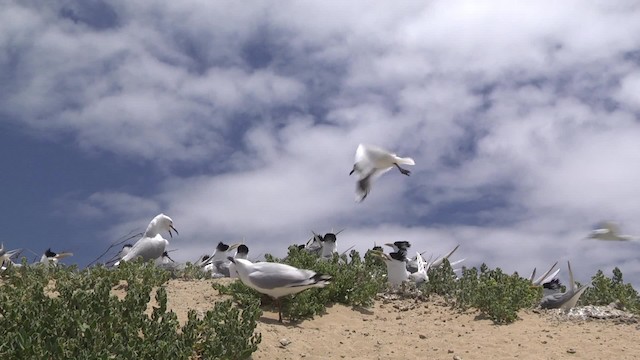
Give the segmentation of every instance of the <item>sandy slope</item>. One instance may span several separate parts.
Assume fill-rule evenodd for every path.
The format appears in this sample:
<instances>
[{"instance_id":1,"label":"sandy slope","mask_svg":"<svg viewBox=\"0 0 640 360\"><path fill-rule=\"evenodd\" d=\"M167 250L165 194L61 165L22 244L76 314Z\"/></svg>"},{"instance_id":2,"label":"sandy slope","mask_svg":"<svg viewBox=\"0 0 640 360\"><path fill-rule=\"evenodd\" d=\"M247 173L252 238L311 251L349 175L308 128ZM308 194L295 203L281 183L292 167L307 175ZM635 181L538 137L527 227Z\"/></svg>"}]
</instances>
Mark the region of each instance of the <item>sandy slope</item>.
<instances>
[{"instance_id":1,"label":"sandy slope","mask_svg":"<svg viewBox=\"0 0 640 360\"><path fill-rule=\"evenodd\" d=\"M452 359L457 356L461 359L640 359L640 325L633 323L618 324L611 321L556 321L547 314L528 311L520 313L521 320L509 326L498 326L474 313L460 314L436 302L416 302L412 300L379 301L370 309L354 310L348 307L337 305L328 309L326 314L297 324L277 324L277 313L266 307L257 329L263 336L259 349L254 355L255 359ZM188 309L195 309L203 312L211 308L214 301L220 298L211 286L212 280L200 280L194 281L172 280L167 287L169 307L175 311L181 321L185 320Z\"/></svg>"}]
</instances>

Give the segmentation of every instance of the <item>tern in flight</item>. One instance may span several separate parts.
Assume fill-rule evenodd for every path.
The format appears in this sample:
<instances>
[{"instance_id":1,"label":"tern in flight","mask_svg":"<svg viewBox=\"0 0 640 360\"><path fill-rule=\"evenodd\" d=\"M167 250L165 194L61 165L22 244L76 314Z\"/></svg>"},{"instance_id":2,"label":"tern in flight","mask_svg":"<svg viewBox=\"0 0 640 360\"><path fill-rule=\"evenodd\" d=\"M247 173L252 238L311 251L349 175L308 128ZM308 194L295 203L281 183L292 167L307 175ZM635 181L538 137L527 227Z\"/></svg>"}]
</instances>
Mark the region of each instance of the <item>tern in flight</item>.
<instances>
[{"instance_id":1,"label":"tern in flight","mask_svg":"<svg viewBox=\"0 0 640 360\"><path fill-rule=\"evenodd\" d=\"M355 201L360 202L364 200L370 192L372 180L395 167L404 175L410 176L410 171L401 167L400 165L415 165L415 161L411 158L407 157L403 158L378 147L370 145L359 144L356 152L354 165L349 175L356 173L358 176Z\"/></svg>"},{"instance_id":2,"label":"tern in flight","mask_svg":"<svg viewBox=\"0 0 640 360\"><path fill-rule=\"evenodd\" d=\"M630 235L624 235L620 234L619 227L613 222L606 221L599 224L598 228L592 230L588 237L588 238L601 240L614 241L626 241L637 240L636 238Z\"/></svg>"}]
</instances>

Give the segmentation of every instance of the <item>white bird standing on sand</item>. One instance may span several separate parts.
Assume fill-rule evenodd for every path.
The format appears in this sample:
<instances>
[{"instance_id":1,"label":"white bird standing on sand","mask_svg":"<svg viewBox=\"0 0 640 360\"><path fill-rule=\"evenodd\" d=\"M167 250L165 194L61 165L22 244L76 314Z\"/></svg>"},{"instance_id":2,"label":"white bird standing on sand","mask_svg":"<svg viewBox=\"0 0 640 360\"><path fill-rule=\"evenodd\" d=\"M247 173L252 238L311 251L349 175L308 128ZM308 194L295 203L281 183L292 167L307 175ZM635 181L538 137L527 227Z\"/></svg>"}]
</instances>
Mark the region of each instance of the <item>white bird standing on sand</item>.
<instances>
[{"instance_id":1,"label":"white bird standing on sand","mask_svg":"<svg viewBox=\"0 0 640 360\"><path fill-rule=\"evenodd\" d=\"M618 227L615 223L607 221L601 223L597 229L592 230L588 237L593 239L613 241L625 241L638 240L630 235L621 235Z\"/></svg>"},{"instance_id":2,"label":"white bird standing on sand","mask_svg":"<svg viewBox=\"0 0 640 360\"><path fill-rule=\"evenodd\" d=\"M179 234L173 225L173 222L171 218L161 213L152 219L143 235L122 258L122 259L114 264L114 266L118 266L121 261L127 261L134 260L140 257L145 261L154 260L162 256L165 249L168 244L168 240L164 239L159 233L163 230L167 230L172 238L172 230Z\"/></svg>"},{"instance_id":3,"label":"white bird standing on sand","mask_svg":"<svg viewBox=\"0 0 640 360\"><path fill-rule=\"evenodd\" d=\"M57 253L53 252L49 247L42 256L39 262L48 265L50 264L54 266L58 264L59 259L65 258L73 255L74 254L69 252Z\"/></svg>"},{"instance_id":4,"label":"white bird standing on sand","mask_svg":"<svg viewBox=\"0 0 640 360\"><path fill-rule=\"evenodd\" d=\"M281 297L298 293L310 288L316 287L320 288L329 284L330 276L317 273L311 270L299 269L285 264L266 262L252 263L248 260L229 257L228 259L235 264L238 275L241 281L247 286L274 299L278 308L279 316L279 322L282 322L282 317L280 303Z\"/></svg>"},{"instance_id":5,"label":"white bird standing on sand","mask_svg":"<svg viewBox=\"0 0 640 360\"><path fill-rule=\"evenodd\" d=\"M403 174L409 176L411 172L399 166L400 164L407 165L415 165L414 159L407 157L403 158L396 155L385 150L375 146L359 144L356 152L354 165L352 170L348 175L352 175L355 171L359 177L356 188L356 201L360 202L364 200L370 191L373 178L381 175L388 171L395 166Z\"/></svg>"},{"instance_id":6,"label":"white bird standing on sand","mask_svg":"<svg viewBox=\"0 0 640 360\"><path fill-rule=\"evenodd\" d=\"M247 260L249 250L247 246L243 244L242 244L238 246L237 251L235 257L235 259L242 259ZM236 268L236 266L234 263L230 263L229 268L229 277L232 278L237 278L238 276Z\"/></svg>"}]
</instances>

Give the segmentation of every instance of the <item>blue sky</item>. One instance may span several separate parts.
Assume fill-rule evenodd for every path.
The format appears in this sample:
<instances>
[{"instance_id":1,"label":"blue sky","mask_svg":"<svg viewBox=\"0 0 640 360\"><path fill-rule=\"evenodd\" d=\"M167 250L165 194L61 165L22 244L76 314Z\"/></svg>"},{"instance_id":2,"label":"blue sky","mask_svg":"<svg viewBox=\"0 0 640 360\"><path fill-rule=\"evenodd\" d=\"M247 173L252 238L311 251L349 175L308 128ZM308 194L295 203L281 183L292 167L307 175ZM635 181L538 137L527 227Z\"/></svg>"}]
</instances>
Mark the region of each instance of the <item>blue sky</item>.
<instances>
[{"instance_id":1,"label":"blue sky","mask_svg":"<svg viewBox=\"0 0 640 360\"><path fill-rule=\"evenodd\" d=\"M254 256L267 252L283 256L288 244L305 242L311 233L346 228L339 238L342 249L354 245L360 250L385 242L409 240L417 250L441 254L461 243L459 254L470 265L487 264L523 273L569 259L583 283L599 269L621 268L628 280L640 285L638 243L603 243L583 239L599 220L615 220L625 233L640 234L640 168L640 21L640 10L633 1L538 3L447 1L314 2L274 1L191 1L162 3L130 1L10 1L0 4L0 157L4 170L0 180L2 241L10 248L24 247L40 253L49 247L76 253L67 262L85 265L115 240L133 230L140 231L161 211L172 217L181 235L170 241L176 259L186 261L213 250L218 241L235 242L244 239ZM409 179L393 171L377 180L369 197L361 204L354 203L355 180L348 175L358 143L376 144L416 160Z\"/></svg>"}]
</instances>

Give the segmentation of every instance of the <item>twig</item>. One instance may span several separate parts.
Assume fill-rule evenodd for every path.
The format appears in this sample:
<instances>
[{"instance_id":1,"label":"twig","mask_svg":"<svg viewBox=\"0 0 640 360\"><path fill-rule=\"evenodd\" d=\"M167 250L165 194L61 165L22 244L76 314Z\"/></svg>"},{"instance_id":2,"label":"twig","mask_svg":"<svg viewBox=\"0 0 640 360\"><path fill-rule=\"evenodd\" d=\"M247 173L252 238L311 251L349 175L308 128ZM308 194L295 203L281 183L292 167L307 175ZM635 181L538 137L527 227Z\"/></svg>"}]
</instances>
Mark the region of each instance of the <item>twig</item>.
<instances>
[{"instance_id":1,"label":"twig","mask_svg":"<svg viewBox=\"0 0 640 360\"><path fill-rule=\"evenodd\" d=\"M144 234L142 232L131 235L135 230L131 230L130 232L121 238L117 240L113 243L97 258L88 264L86 267L88 267L92 265L102 258L105 255L114 247L120 245L125 242L133 239L139 237L140 237Z\"/></svg>"}]
</instances>

